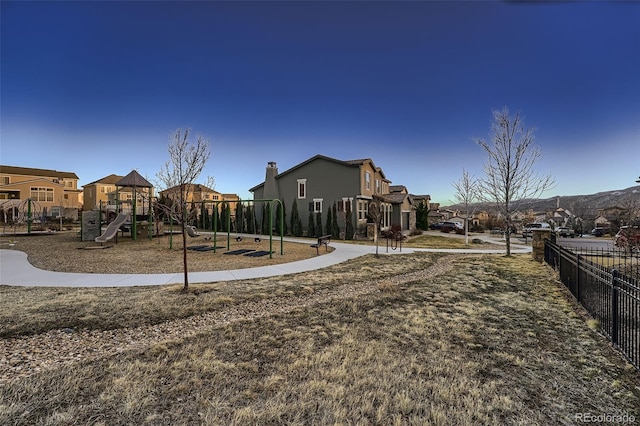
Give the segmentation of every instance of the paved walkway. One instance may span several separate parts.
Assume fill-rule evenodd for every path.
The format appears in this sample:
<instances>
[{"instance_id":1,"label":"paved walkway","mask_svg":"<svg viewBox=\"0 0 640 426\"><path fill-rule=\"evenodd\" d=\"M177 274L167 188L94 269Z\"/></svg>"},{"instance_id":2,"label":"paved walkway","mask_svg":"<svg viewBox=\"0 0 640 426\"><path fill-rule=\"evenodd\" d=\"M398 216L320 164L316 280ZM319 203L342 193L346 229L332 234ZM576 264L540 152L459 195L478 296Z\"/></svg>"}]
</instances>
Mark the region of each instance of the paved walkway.
<instances>
[{"instance_id":1,"label":"paved walkway","mask_svg":"<svg viewBox=\"0 0 640 426\"><path fill-rule=\"evenodd\" d=\"M99 274L56 272L39 269L29 264L26 253L15 250L0 249L0 285L54 287L115 287L178 284L183 284L183 272L163 274ZM300 261L267 266L243 269L189 273L189 282L193 284L267 277L298 273L322 268L333 265L368 254L375 253L375 246L332 242L331 246L336 249L330 253ZM420 251L429 252L464 253L504 253L504 250L466 249L423 249L402 247L402 252L389 250L389 254L411 253ZM512 244L512 253L531 253L531 246L520 246ZM309 244L309 240L301 240L293 238L284 238L288 241ZM499 239L483 238L488 242L500 244ZM387 254L386 247L382 245L379 249L379 254Z\"/></svg>"}]
</instances>

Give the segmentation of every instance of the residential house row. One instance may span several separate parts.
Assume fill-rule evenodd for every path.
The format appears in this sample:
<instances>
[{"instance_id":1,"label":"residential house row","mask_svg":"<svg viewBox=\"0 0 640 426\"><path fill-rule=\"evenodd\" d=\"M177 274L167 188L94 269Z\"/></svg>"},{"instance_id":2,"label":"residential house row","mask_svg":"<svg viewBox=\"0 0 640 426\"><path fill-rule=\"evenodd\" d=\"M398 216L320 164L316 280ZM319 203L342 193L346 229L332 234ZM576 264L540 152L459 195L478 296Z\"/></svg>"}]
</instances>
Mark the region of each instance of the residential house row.
<instances>
[{"instance_id":1,"label":"residential house row","mask_svg":"<svg viewBox=\"0 0 640 426\"><path fill-rule=\"evenodd\" d=\"M64 172L55 170L31 168L0 165L0 207L2 207L2 220L13 220L27 211L38 212L42 215L52 217L66 217L76 220L78 219L78 211L82 204L82 190L78 188L79 177L74 172ZM30 204L27 200L31 200Z\"/></svg>"},{"instance_id":2,"label":"residential house row","mask_svg":"<svg viewBox=\"0 0 640 426\"><path fill-rule=\"evenodd\" d=\"M418 202L430 203L429 195L416 196L411 194L404 185L392 185L383 170L370 159L361 159L344 161L322 155L316 155L279 174L275 161L268 163L264 182L250 189L254 199L282 199L289 213L295 198L303 228L307 229L309 213L319 213L326 216L328 210L335 203L339 211L339 226L344 229L346 212L351 211L356 229L364 230L368 218L370 201L376 199L380 201L383 227L397 226L404 230L414 229L416 225L416 206ZM156 196L151 185L139 184L137 189L123 182L146 181L134 171L126 176L111 174L78 188L78 177L75 173L22 167L0 166L0 205L11 201L11 211L17 215L27 199L33 200L34 215L57 216L62 212L63 217L77 220L79 211L118 209L135 201L142 213L151 198ZM235 208L235 202L240 198L235 194L221 193L200 184L194 184L187 200L194 203L228 201L233 215ZM159 193L160 197L173 195L178 188L170 188Z\"/></svg>"},{"instance_id":3,"label":"residential house row","mask_svg":"<svg viewBox=\"0 0 640 426\"><path fill-rule=\"evenodd\" d=\"M29 210L34 218L47 217L62 217L72 220L79 220L79 211L86 211L102 209L106 212L112 211L115 215L116 209L130 208L135 195L135 200L141 214L145 214L150 199L155 198L154 187L134 170L126 176L112 174L78 188L79 177L75 173L54 170L0 165L0 209L2 213L0 220L13 221L25 216ZM203 185L195 184L187 201L234 201L240 198L235 194L221 193ZM165 191L161 191L160 195L166 195L175 192L176 188L170 188Z\"/></svg>"},{"instance_id":4,"label":"residential house row","mask_svg":"<svg viewBox=\"0 0 640 426\"><path fill-rule=\"evenodd\" d=\"M404 185L394 185L381 168L376 166L372 159L341 160L321 155L316 155L280 173L275 162L267 163L265 181L250 189L254 199L269 199L278 198L284 201L289 213L295 198L304 230L308 225L309 213L322 214L324 220L328 210L335 202L340 213L338 217L339 225L344 228L347 208L351 211L357 229L364 230L368 215L369 202L374 199L380 200L383 227L395 225L406 231L416 228L416 208L421 202L429 212L428 223L446 220L465 221L464 214L457 210L441 209L438 203L431 203L429 195L413 195ZM31 207L34 215L50 217L62 217L78 220L79 211L95 210L103 206L112 206L131 203L135 192L136 202L139 206L148 205L148 200L156 196L152 187L134 190L129 186L117 185L125 179L133 177L111 174L78 188L79 178L75 173L55 170L0 165L0 220L12 220ZM579 220L570 210L561 208L558 203L557 208L542 212L525 211L517 213L514 222L518 228L529 222L542 221L551 223L555 226L572 226ZM235 209L235 202L239 200L238 194L222 193L200 184L194 184L187 200L194 203L228 201L233 215ZM629 210L617 206L598 210L596 217L581 218L593 226L605 228L622 221ZM472 226L499 226L500 218L493 213L484 210L475 213L469 218ZM160 192L159 196L171 196L178 188L170 188ZM144 179L134 171L134 179ZM26 203L28 198L32 202L29 208Z\"/></svg>"}]
</instances>

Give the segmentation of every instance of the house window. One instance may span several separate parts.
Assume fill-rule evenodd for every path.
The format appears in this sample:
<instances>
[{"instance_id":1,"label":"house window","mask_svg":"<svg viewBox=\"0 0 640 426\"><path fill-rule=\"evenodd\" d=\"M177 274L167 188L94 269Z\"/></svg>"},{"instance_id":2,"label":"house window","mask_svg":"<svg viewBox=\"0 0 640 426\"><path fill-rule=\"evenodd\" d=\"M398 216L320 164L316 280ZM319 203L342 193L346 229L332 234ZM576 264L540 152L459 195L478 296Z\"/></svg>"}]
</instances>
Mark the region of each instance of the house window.
<instances>
[{"instance_id":1,"label":"house window","mask_svg":"<svg viewBox=\"0 0 640 426\"><path fill-rule=\"evenodd\" d=\"M371 188L371 175L369 171L366 171L365 174L365 188L366 190L370 190Z\"/></svg>"},{"instance_id":2,"label":"house window","mask_svg":"<svg viewBox=\"0 0 640 426\"><path fill-rule=\"evenodd\" d=\"M376 193L376 194L380 194L381 190L381 183L380 179L376 179L375 184L376 182L376 189L375 187Z\"/></svg>"},{"instance_id":3,"label":"house window","mask_svg":"<svg viewBox=\"0 0 640 426\"><path fill-rule=\"evenodd\" d=\"M313 202L313 209L314 213L322 213L322 209L323 199L314 199Z\"/></svg>"},{"instance_id":4,"label":"house window","mask_svg":"<svg viewBox=\"0 0 640 426\"><path fill-rule=\"evenodd\" d=\"M1 176L0 179L0 185L7 185L11 182L9 180L9 176Z\"/></svg>"},{"instance_id":5,"label":"house window","mask_svg":"<svg viewBox=\"0 0 640 426\"><path fill-rule=\"evenodd\" d=\"M46 202L53 202L54 194L53 188L30 187L30 197L33 201Z\"/></svg>"},{"instance_id":6,"label":"house window","mask_svg":"<svg viewBox=\"0 0 640 426\"><path fill-rule=\"evenodd\" d=\"M219 196L217 195L213 195L213 200L215 201L219 200Z\"/></svg>"},{"instance_id":7,"label":"house window","mask_svg":"<svg viewBox=\"0 0 640 426\"><path fill-rule=\"evenodd\" d=\"M387 203L382 203L383 221L383 222L382 226L385 228L389 227L391 222L391 219L392 205Z\"/></svg>"},{"instance_id":8,"label":"house window","mask_svg":"<svg viewBox=\"0 0 640 426\"><path fill-rule=\"evenodd\" d=\"M297 182L297 187L298 199L302 199L306 198L306 179L298 179Z\"/></svg>"},{"instance_id":9,"label":"house window","mask_svg":"<svg viewBox=\"0 0 640 426\"><path fill-rule=\"evenodd\" d=\"M358 220L366 220L368 213L368 209L369 201L367 200L358 200Z\"/></svg>"},{"instance_id":10,"label":"house window","mask_svg":"<svg viewBox=\"0 0 640 426\"><path fill-rule=\"evenodd\" d=\"M346 212L350 202L350 199L348 198L342 198L341 202L337 204L338 210L338 211L342 212Z\"/></svg>"}]
</instances>

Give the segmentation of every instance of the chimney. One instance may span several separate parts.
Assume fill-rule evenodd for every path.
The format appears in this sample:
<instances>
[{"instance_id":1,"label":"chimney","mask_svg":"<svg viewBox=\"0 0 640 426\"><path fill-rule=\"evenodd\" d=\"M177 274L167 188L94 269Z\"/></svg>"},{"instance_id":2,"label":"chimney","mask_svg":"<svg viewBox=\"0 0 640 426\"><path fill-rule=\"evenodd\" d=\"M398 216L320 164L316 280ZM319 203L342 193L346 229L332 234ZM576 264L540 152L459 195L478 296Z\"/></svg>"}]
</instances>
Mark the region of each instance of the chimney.
<instances>
[{"instance_id":1,"label":"chimney","mask_svg":"<svg viewBox=\"0 0 640 426\"><path fill-rule=\"evenodd\" d=\"M280 198L276 178L278 171L277 167L276 162L268 162L266 172L263 197L266 199L273 199Z\"/></svg>"}]
</instances>

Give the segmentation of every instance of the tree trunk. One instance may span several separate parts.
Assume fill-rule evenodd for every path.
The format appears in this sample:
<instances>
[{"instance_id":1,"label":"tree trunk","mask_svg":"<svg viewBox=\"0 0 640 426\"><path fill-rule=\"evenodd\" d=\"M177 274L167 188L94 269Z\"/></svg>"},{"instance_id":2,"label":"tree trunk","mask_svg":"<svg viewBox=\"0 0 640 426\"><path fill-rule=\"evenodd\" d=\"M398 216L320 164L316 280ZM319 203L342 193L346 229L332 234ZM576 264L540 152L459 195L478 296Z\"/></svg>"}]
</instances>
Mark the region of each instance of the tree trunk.
<instances>
[{"instance_id":1,"label":"tree trunk","mask_svg":"<svg viewBox=\"0 0 640 426\"><path fill-rule=\"evenodd\" d=\"M505 233L506 239L506 256L509 257L511 256L511 240L510 242L511 234L511 226L509 221L509 225L508 225Z\"/></svg>"},{"instance_id":2,"label":"tree trunk","mask_svg":"<svg viewBox=\"0 0 640 426\"><path fill-rule=\"evenodd\" d=\"M184 279L184 283L183 290L186 291L188 290L188 274L187 251L187 238L185 221L183 220L182 224L183 254L183 261Z\"/></svg>"}]
</instances>

